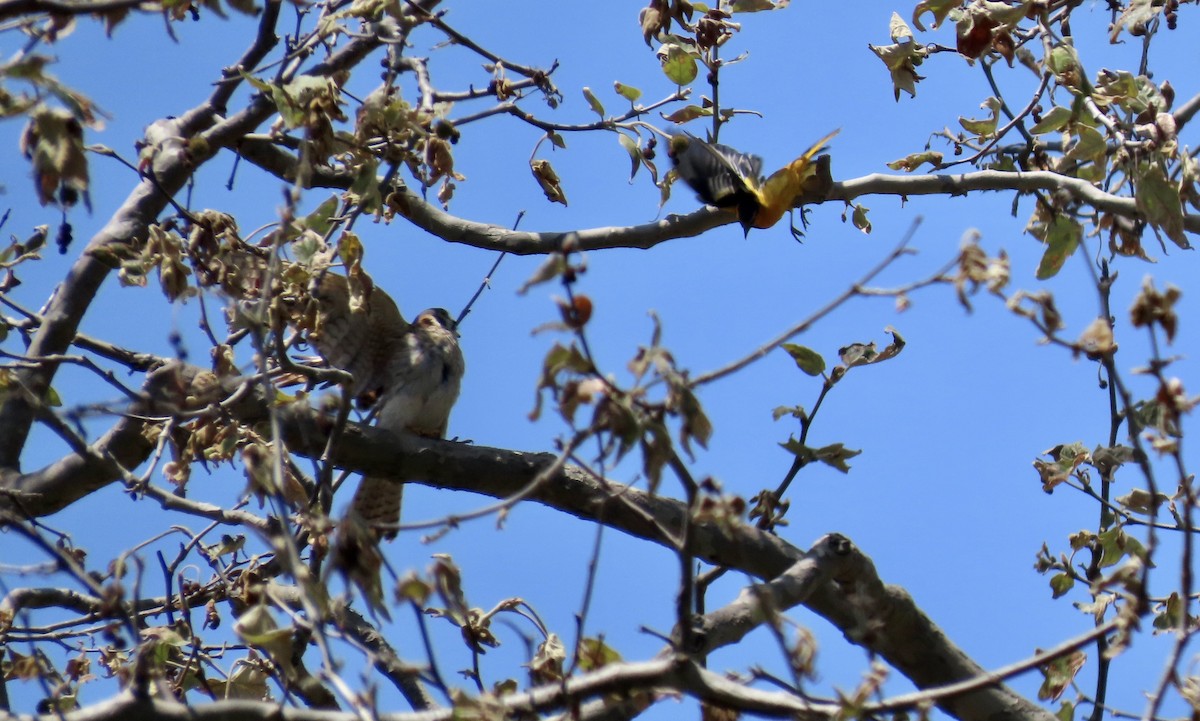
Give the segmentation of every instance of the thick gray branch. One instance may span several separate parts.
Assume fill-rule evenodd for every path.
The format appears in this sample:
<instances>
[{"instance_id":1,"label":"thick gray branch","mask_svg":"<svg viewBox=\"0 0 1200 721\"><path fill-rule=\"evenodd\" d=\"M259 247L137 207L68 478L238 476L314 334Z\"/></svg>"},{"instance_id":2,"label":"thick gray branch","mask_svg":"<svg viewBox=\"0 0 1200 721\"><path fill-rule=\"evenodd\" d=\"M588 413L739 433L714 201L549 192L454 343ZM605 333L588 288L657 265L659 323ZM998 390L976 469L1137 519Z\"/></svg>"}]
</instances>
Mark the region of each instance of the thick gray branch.
<instances>
[{"instance_id":1,"label":"thick gray branch","mask_svg":"<svg viewBox=\"0 0 1200 721\"><path fill-rule=\"evenodd\" d=\"M595 228L563 232L513 231L500 226L467 220L447 213L401 185L394 196L400 213L414 224L445 240L475 247L523 255L544 254L560 251L565 247L583 250L626 248L646 249L674 239L696 236L712 228L736 222L736 217L731 213L706 206L684 216L671 215L661 220L638 225ZM1099 210L1130 217L1141 217L1134 199L1110 194L1083 180L1047 171L1015 172L987 170L958 174L902 175L874 174L834 183L824 200L802 199L806 203L839 201L848 202L865 195L915 196L920 195L960 196L985 191L1010 191L1022 193L1065 190L1075 199ZM244 142L240 149L244 157L278 177L294 180L296 157L263 137ZM313 173L311 186L345 189L354 181L353 176L325 167ZM1184 227L1189 233L1200 233L1200 215L1184 214Z\"/></svg>"},{"instance_id":2,"label":"thick gray branch","mask_svg":"<svg viewBox=\"0 0 1200 721\"><path fill-rule=\"evenodd\" d=\"M801 721L828 721L838 713L836 706L811 704L790 694L749 688L699 667L685 659L658 659L653 661L615 664L586 675L572 677L560 683L485 701L477 712L499 718L515 718L557 710L587 699L608 695L625 696L642 693L649 702L657 690L680 691L711 702L768 716L791 718ZM360 717L348 712L303 709L253 701L224 701L192 706L156 699L138 699L128 693L65 715L25 716L0 714L0 719L54 721L355 721ZM465 712L472 715L470 707L463 709L446 708L422 712L379 714L381 721L451 721Z\"/></svg>"},{"instance_id":3,"label":"thick gray branch","mask_svg":"<svg viewBox=\"0 0 1200 721\"><path fill-rule=\"evenodd\" d=\"M831 534L820 538L806 554L783 573L764 583L744 589L733 602L695 619L692 636L698 645L688 650L706 655L717 648L736 644L747 634L774 616L803 603L836 574L844 574L856 555L860 553L847 538L839 534Z\"/></svg>"},{"instance_id":4,"label":"thick gray branch","mask_svg":"<svg viewBox=\"0 0 1200 721\"><path fill-rule=\"evenodd\" d=\"M523 492L528 499L592 522L602 518L605 525L670 548L682 528L686 509L680 502L599 479L579 468L567 465L530 487L556 460L552 454L527 453L389 433L376 429L350 425L343 433L330 460L337 466L384 477L420 479L433 487L469 491L503 499ZM807 607L832 622L848 639L877 653L924 690L978 677L986 672L943 634L903 589L882 583L868 557L851 553L830 566L832 579L822 582L786 579L779 584L799 582ZM695 555L715 565L733 568L763 579L776 579L792 570L796 579L804 579L804 552L773 535L745 525L730 529L700 524L691 532ZM944 710L963 721L1052 721L1052 715L1001 685L943 701ZM61 509L60 495L79 482L95 488L104 482L103 476L76 478L73 472L97 474L111 469L65 460L25 477L19 489L38 492L20 498L22 507L39 516ZM287 447L299 454L319 458L324 452L331 422L306 406L277 407ZM241 399L227 404L224 411L247 425L267 419L267 405L254 393L243 393ZM177 386L186 388L196 368L179 365ZM228 381L227 392L241 384Z\"/></svg>"}]
</instances>

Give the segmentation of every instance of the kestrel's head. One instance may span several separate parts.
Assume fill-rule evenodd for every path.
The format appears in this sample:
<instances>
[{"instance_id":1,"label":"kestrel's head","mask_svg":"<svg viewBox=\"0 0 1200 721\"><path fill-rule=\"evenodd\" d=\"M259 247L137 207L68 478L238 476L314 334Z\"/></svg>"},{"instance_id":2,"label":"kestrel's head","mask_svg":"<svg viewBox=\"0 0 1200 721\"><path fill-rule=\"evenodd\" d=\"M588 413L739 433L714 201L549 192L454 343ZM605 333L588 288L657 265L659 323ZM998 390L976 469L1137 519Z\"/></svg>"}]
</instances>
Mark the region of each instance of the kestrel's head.
<instances>
[{"instance_id":1,"label":"kestrel's head","mask_svg":"<svg viewBox=\"0 0 1200 721\"><path fill-rule=\"evenodd\" d=\"M431 308L423 311L414 319L413 325L424 330L436 328L440 328L451 333L458 338L457 324L454 319L446 309L440 308Z\"/></svg>"}]
</instances>

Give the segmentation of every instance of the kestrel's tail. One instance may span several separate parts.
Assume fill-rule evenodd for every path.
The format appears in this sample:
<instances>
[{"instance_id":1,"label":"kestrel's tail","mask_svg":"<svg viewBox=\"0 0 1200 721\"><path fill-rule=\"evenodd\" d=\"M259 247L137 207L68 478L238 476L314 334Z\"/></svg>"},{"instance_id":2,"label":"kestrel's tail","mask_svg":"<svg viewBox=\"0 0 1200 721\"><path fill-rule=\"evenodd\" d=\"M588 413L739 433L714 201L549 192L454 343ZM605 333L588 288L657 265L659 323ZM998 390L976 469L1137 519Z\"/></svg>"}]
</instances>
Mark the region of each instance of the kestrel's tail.
<instances>
[{"instance_id":1,"label":"kestrel's tail","mask_svg":"<svg viewBox=\"0 0 1200 721\"><path fill-rule=\"evenodd\" d=\"M341 574L347 582L358 589L371 612L382 619L391 621L383 591L381 571L385 563L381 548L381 539L393 539L397 536L403 484L380 477L364 476L343 519L338 523L332 546L330 569Z\"/></svg>"},{"instance_id":2,"label":"kestrel's tail","mask_svg":"<svg viewBox=\"0 0 1200 721\"><path fill-rule=\"evenodd\" d=\"M349 511L350 516L364 524L382 538L389 540L396 538L399 521L403 491L403 484L386 478L365 476L360 484L352 500Z\"/></svg>"}]
</instances>

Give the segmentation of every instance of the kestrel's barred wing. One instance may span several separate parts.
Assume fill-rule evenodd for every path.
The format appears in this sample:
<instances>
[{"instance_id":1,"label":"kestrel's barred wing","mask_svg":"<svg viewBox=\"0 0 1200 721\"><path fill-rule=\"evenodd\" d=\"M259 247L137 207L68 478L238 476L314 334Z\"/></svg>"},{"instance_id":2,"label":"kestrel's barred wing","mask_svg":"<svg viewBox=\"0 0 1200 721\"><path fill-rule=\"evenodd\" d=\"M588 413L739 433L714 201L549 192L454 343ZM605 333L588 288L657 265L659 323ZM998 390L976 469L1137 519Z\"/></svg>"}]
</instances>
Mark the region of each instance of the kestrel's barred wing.
<instances>
[{"instance_id":1,"label":"kestrel's barred wing","mask_svg":"<svg viewBox=\"0 0 1200 721\"><path fill-rule=\"evenodd\" d=\"M368 405L379 398L389 381L388 369L399 348L408 326L395 302L381 289L373 286L369 278L363 274L358 302L351 293L350 281L345 275L323 272L312 295L318 302L317 328L308 336L315 348L330 365L350 373L355 378L351 391L353 397L366 400Z\"/></svg>"}]
</instances>

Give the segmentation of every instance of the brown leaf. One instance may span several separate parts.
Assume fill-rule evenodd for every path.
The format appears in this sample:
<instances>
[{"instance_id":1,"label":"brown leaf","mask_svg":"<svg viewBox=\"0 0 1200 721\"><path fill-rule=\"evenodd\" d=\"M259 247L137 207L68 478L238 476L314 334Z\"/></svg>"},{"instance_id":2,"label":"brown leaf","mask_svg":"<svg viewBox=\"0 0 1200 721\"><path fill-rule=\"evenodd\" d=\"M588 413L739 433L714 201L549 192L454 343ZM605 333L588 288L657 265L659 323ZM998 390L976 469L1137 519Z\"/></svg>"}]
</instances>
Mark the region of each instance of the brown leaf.
<instances>
[{"instance_id":1,"label":"brown leaf","mask_svg":"<svg viewBox=\"0 0 1200 721\"><path fill-rule=\"evenodd\" d=\"M568 205L560 180L549 161L542 159L530 160L531 171L549 201Z\"/></svg>"}]
</instances>

